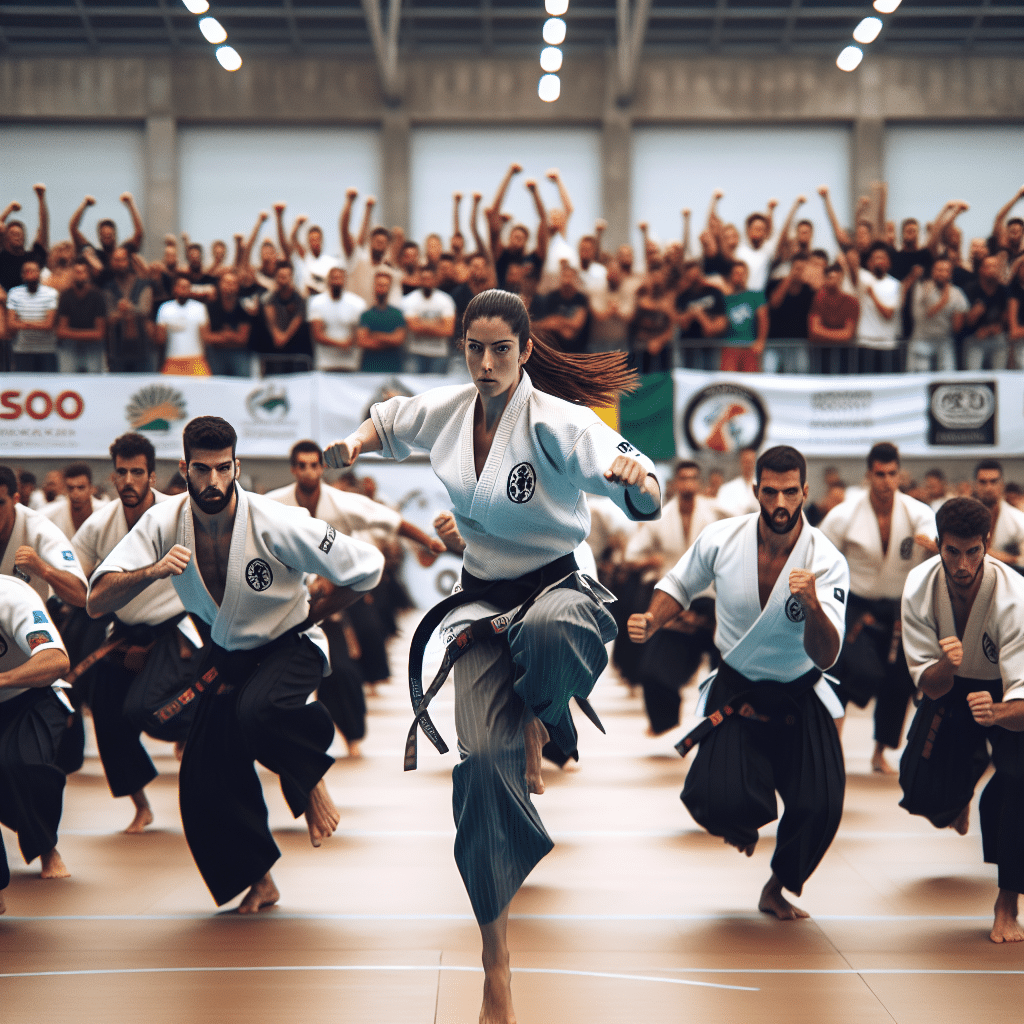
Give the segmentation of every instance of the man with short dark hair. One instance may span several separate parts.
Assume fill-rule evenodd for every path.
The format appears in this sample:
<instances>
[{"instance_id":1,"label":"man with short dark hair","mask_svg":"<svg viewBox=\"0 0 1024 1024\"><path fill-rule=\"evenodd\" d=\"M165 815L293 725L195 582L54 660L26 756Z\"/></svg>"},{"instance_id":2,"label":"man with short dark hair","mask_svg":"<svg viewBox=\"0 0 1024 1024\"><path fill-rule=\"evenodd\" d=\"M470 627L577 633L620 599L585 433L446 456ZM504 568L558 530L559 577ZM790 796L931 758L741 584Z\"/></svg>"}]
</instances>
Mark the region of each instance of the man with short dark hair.
<instances>
[{"instance_id":1,"label":"man with short dark hair","mask_svg":"<svg viewBox=\"0 0 1024 1024\"><path fill-rule=\"evenodd\" d=\"M852 347L855 341L860 313L860 303L857 297L844 292L842 287L844 274L843 266L837 262L827 267L822 288L817 293L808 314L808 336L810 343L811 371L815 373L848 373L855 369Z\"/></svg>"},{"instance_id":2,"label":"man with short dark hair","mask_svg":"<svg viewBox=\"0 0 1024 1024\"><path fill-rule=\"evenodd\" d=\"M681 362L684 367L713 371L713 340L723 336L729 328L723 292L709 283L705 278L699 261L694 260L684 263L678 290L675 298L676 324L681 342L706 340L712 343L701 349L685 344L681 345Z\"/></svg>"},{"instance_id":3,"label":"man with short dark hair","mask_svg":"<svg viewBox=\"0 0 1024 1024\"><path fill-rule=\"evenodd\" d=\"M755 467L759 511L707 526L676 566L658 584L648 612L629 617L628 630L633 642L644 643L714 583L717 595L715 644L723 661L702 696L698 712L709 716L675 748L684 756L698 742L700 747L687 775L681 799L697 822L750 857L758 841L758 829L778 817L776 790L786 807L778 826L771 875L760 896L759 909L786 921L808 916L783 897L783 888L798 895L830 845L841 820L845 780L842 752L834 720L844 712L823 674L838 658L844 634L844 607L850 583L845 560L825 536L807 523L802 510L808 495L805 460L797 450L781 445L762 454Z\"/></svg>"},{"instance_id":4,"label":"man with short dark hair","mask_svg":"<svg viewBox=\"0 0 1024 1024\"><path fill-rule=\"evenodd\" d=\"M107 306L108 342L108 365L111 373L145 373L153 371L155 360L149 330L151 326L149 318L153 310L153 290L150 282L134 272L129 251L121 245L110 254L110 277L103 288Z\"/></svg>"},{"instance_id":5,"label":"man with short dark hair","mask_svg":"<svg viewBox=\"0 0 1024 1024\"><path fill-rule=\"evenodd\" d=\"M932 509L936 513L949 497L949 491L946 477L944 471L938 467L934 467L925 472L925 489L927 493L927 502Z\"/></svg>"},{"instance_id":6,"label":"man with short dark hair","mask_svg":"<svg viewBox=\"0 0 1024 1024\"><path fill-rule=\"evenodd\" d=\"M200 337L205 348L207 360L212 374L218 376L250 377L251 373L249 345L252 320L239 299L240 286L238 273L228 268L218 279L216 297L207 304L208 324L200 326Z\"/></svg>"},{"instance_id":7,"label":"man with short dark hair","mask_svg":"<svg viewBox=\"0 0 1024 1024\"><path fill-rule=\"evenodd\" d=\"M858 277L858 292L860 303L860 316L857 333L860 373L896 372L898 368L896 354L901 321L898 315L901 299L900 282L890 274L890 259L888 246L880 239L869 244Z\"/></svg>"},{"instance_id":8,"label":"man with short dark hair","mask_svg":"<svg viewBox=\"0 0 1024 1024\"><path fill-rule=\"evenodd\" d=\"M419 288L406 294L402 301L401 306L408 332L405 348L409 356L409 372L443 374L448 374L451 340L455 331L456 308L454 300L447 294L436 287L436 273L431 267L422 267L419 272Z\"/></svg>"},{"instance_id":9,"label":"man with short dark hair","mask_svg":"<svg viewBox=\"0 0 1024 1024\"><path fill-rule=\"evenodd\" d=\"M306 815L312 845L317 847L334 832L340 819L322 778L333 762L326 752L335 731L324 706L307 700L329 668L324 634L314 623L351 603L379 580L384 560L378 551L303 513L289 513L277 502L243 490L236 483L241 466L235 455L237 436L231 425L219 417L205 416L190 420L183 432L184 457L178 462L189 491L151 508L93 573L88 608L94 618L119 610L159 580L171 577L183 606L210 626L211 640L198 667L192 700L199 692L197 713L183 755L180 776L182 822L193 856L218 906L250 887L239 912L254 913L280 899L269 870L280 855L270 830L254 759L278 774L293 816ZM337 589L311 606L304 582L307 572L327 578Z\"/></svg>"},{"instance_id":10,"label":"man with short dark hair","mask_svg":"<svg viewBox=\"0 0 1024 1024\"><path fill-rule=\"evenodd\" d=\"M903 637L910 673L922 697L901 763L902 808L926 817L938 828L949 827L966 836L974 790L992 760L996 771L981 797L980 810L984 861L998 865L998 893L990 939L997 943L1024 941L1024 932L1017 920L1019 896L1024 887L1024 730L1024 579L999 561L987 556L990 517L987 509L973 498L953 498L943 505L936 517L940 554L910 572L902 597Z\"/></svg>"},{"instance_id":11,"label":"man with short dark hair","mask_svg":"<svg viewBox=\"0 0 1024 1024\"><path fill-rule=\"evenodd\" d=\"M366 305L361 298L346 289L347 274L342 266L332 266L326 274L326 290L311 297L307 306L311 339L314 345L315 365L316 370L357 372L360 368L363 353L357 343L356 335L361 315L366 309Z\"/></svg>"},{"instance_id":12,"label":"man with short dark hair","mask_svg":"<svg viewBox=\"0 0 1024 1024\"><path fill-rule=\"evenodd\" d=\"M793 255L787 275L779 281L772 283L769 299L769 338L805 342L808 337L808 316L816 295L815 290L806 283L805 276L808 265L808 258L798 252ZM807 372L810 367L805 345L783 349L782 358L784 371Z\"/></svg>"},{"instance_id":13,"label":"man with short dark hair","mask_svg":"<svg viewBox=\"0 0 1024 1024\"><path fill-rule=\"evenodd\" d=\"M543 315L535 325L538 329L549 331L557 338L562 351L576 353L585 352L589 317L589 301L587 295L579 286L578 272L570 265L563 263L560 273L558 289L543 296Z\"/></svg>"},{"instance_id":14,"label":"man with short dark hair","mask_svg":"<svg viewBox=\"0 0 1024 1024\"><path fill-rule=\"evenodd\" d=\"M45 197L47 188L42 183L34 185L39 207L39 219L37 233L30 249L26 249L27 229L21 220L8 220L9 214L21 210L21 204L16 201L11 202L0 214L0 291L9 292L23 283L22 269L25 262L33 260L40 269L46 266L49 230L49 215Z\"/></svg>"},{"instance_id":15,"label":"man with short dark hair","mask_svg":"<svg viewBox=\"0 0 1024 1024\"><path fill-rule=\"evenodd\" d=\"M15 372L38 373L56 373L58 369L55 328L59 296L56 290L41 283L41 265L32 259L26 259L21 266L22 284L11 289L7 296L7 330L14 334L12 349L12 368Z\"/></svg>"},{"instance_id":16,"label":"man with short dark hair","mask_svg":"<svg viewBox=\"0 0 1024 1024\"><path fill-rule=\"evenodd\" d=\"M744 262L737 260L731 266L728 279L729 290L725 297L725 303L728 328L722 340L720 371L725 372L758 372L761 368L761 363L769 328L769 316L765 293L749 285L749 270Z\"/></svg>"},{"instance_id":17,"label":"man with short dark hair","mask_svg":"<svg viewBox=\"0 0 1024 1024\"><path fill-rule=\"evenodd\" d=\"M347 215L350 210L350 203L347 198L346 205L342 212L342 237L345 254L348 261L348 289L366 302L368 307L375 303L376 277L381 272L389 277L389 303L396 307L402 296L401 272L389 266L385 260L391 240L391 232L386 228L378 226L369 231L368 243L364 249L362 232L358 249L348 233ZM371 201L368 197L366 220L370 219Z\"/></svg>"},{"instance_id":18,"label":"man with short dark hair","mask_svg":"<svg viewBox=\"0 0 1024 1024\"><path fill-rule=\"evenodd\" d=\"M987 509L991 518L988 553L992 557L1012 566L1024 566L1024 514L1005 501L1005 488L1002 464L996 459L983 459L976 465L974 475L974 495Z\"/></svg>"},{"instance_id":19,"label":"man with short dark hair","mask_svg":"<svg viewBox=\"0 0 1024 1024\"><path fill-rule=\"evenodd\" d=\"M926 372L934 370L949 372L956 370L955 338L960 333L969 304L964 292L952 283L953 263L947 256L941 255L932 262L930 279L918 283L914 286L911 303L913 330L909 340L906 368L907 372Z\"/></svg>"},{"instance_id":20,"label":"man with short dark hair","mask_svg":"<svg viewBox=\"0 0 1024 1024\"><path fill-rule=\"evenodd\" d=\"M190 242L185 246L186 268L183 272L191 284L189 297L202 303L207 304L214 300L217 294L217 288L218 278L204 270L203 249L201 244L194 242Z\"/></svg>"},{"instance_id":21,"label":"man with short dark hair","mask_svg":"<svg viewBox=\"0 0 1024 1024\"><path fill-rule=\"evenodd\" d=\"M402 348L406 340L407 328L404 314L400 308L391 304L392 278L387 271L378 271L374 278L374 302L360 316L357 332L357 342L363 353L362 372L389 373L398 373L402 371L403 357Z\"/></svg>"},{"instance_id":22,"label":"man with short dark hair","mask_svg":"<svg viewBox=\"0 0 1024 1024\"><path fill-rule=\"evenodd\" d=\"M274 358L267 361L265 375L308 371L310 363L300 357L312 355L308 326L306 320L307 306L306 301L293 286L294 273L290 264L283 261L278 264L275 274L275 289L263 298L263 309L266 325L271 337Z\"/></svg>"},{"instance_id":23,"label":"man with short dark hair","mask_svg":"<svg viewBox=\"0 0 1024 1024\"><path fill-rule=\"evenodd\" d=\"M182 273L175 279L172 299L160 305L156 318L156 339L164 348L164 359L161 373L188 376L210 376L211 371L207 361L201 332L203 328L209 325L209 314L205 303L191 297L192 284L188 275Z\"/></svg>"},{"instance_id":24,"label":"man with short dark hair","mask_svg":"<svg viewBox=\"0 0 1024 1024\"><path fill-rule=\"evenodd\" d=\"M977 281L967 287L966 294L970 307L965 314L964 327L968 334L962 341L964 368L970 371L985 369L999 370L1006 369L1008 349L1004 325L1010 292L1001 279L1002 270L1000 258L994 255L986 255L980 262Z\"/></svg>"},{"instance_id":25,"label":"man with short dark hair","mask_svg":"<svg viewBox=\"0 0 1024 1024\"><path fill-rule=\"evenodd\" d=\"M107 308L103 295L93 284L89 264L85 257L77 256L72 267L72 286L61 294L58 303L56 337L61 344L58 350L61 373L100 373L105 369L105 352Z\"/></svg>"},{"instance_id":26,"label":"man with short dark hair","mask_svg":"<svg viewBox=\"0 0 1024 1024\"><path fill-rule=\"evenodd\" d=\"M884 757L885 750L899 748L906 712L913 689L902 652L899 602L909 571L936 553L934 512L926 505L902 493L899 488L900 458L897 447L886 442L874 444L867 456L869 488L864 492L837 505L824 519L819 527L848 561L850 574L850 593L846 613L846 644L836 670L844 703L852 700L862 708L875 696L875 746L871 761L872 771L884 774L896 774Z\"/></svg>"},{"instance_id":27,"label":"man with short dark hair","mask_svg":"<svg viewBox=\"0 0 1024 1024\"><path fill-rule=\"evenodd\" d=\"M95 497L90 464L84 461L76 461L65 466L62 471L64 486L64 494L42 510L42 514L55 524L68 539L72 539L88 518L104 504Z\"/></svg>"},{"instance_id":28,"label":"man with short dark hair","mask_svg":"<svg viewBox=\"0 0 1024 1024\"><path fill-rule=\"evenodd\" d=\"M95 205L96 199L88 194L73 214L69 224L69 231L77 253L84 254L99 266L98 285L103 288L113 275L112 258L116 249L121 247L133 254L140 253L144 236L144 226L132 193L125 191L119 198L129 212L134 230L132 236L118 246L117 227L111 218L101 219L97 225L98 248L92 245L80 230L81 221L86 210Z\"/></svg>"}]
</instances>

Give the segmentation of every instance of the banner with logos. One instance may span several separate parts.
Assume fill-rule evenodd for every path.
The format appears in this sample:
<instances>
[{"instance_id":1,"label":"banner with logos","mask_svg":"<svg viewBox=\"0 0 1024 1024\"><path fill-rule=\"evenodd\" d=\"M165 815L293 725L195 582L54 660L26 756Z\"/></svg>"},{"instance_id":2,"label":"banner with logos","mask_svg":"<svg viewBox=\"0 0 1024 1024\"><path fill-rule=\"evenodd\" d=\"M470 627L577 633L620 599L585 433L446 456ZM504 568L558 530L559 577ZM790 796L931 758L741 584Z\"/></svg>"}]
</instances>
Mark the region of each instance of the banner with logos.
<instances>
[{"instance_id":1,"label":"banner with logos","mask_svg":"<svg viewBox=\"0 0 1024 1024\"><path fill-rule=\"evenodd\" d=\"M1024 373L1006 372L833 377L762 374L714 374L678 370L631 400L619 424L625 436L643 449L654 424L663 424L658 436L672 430L679 455L703 452L731 453L743 447L790 443L810 456L859 455L878 440L895 442L905 455L1019 455L1024 449ZM396 394L412 395L440 385L466 383L465 378L416 375L312 374L262 379L181 377L157 375L4 375L0 380L0 450L5 458L106 458L110 441L123 432L136 429L150 438L160 458L180 457L182 428L193 417L206 414L224 416L238 431L240 456L286 457L293 442L310 437L325 445L352 432L366 417L370 405ZM669 458L670 447L655 456ZM634 428L645 436L630 437Z\"/></svg>"}]
</instances>

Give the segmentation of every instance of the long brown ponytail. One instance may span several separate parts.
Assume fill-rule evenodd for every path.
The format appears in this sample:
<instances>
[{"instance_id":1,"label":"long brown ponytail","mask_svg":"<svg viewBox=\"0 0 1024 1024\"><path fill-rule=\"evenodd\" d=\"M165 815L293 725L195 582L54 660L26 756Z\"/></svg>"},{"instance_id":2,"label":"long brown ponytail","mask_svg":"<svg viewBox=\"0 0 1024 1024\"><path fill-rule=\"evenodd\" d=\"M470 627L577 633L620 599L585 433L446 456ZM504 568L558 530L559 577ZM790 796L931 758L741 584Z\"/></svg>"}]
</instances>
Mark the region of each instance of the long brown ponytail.
<instances>
[{"instance_id":1,"label":"long brown ponytail","mask_svg":"<svg viewBox=\"0 0 1024 1024\"><path fill-rule=\"evenodd\" d=\"M562 352L531 330L528 312L519 295L499 289L490 289L479 294L470 301L463 318L463 341L470 325L477 320L491 317L503 320L518 338L520 351L524 350L528 341L533 341L533 350L526 366L532 382L538 390L573 403L599 408L613 406L620 394L631 392L640 386L636 372L628 368L626 354L622 352L575 354Z\"/></svg>"}]
</instances>

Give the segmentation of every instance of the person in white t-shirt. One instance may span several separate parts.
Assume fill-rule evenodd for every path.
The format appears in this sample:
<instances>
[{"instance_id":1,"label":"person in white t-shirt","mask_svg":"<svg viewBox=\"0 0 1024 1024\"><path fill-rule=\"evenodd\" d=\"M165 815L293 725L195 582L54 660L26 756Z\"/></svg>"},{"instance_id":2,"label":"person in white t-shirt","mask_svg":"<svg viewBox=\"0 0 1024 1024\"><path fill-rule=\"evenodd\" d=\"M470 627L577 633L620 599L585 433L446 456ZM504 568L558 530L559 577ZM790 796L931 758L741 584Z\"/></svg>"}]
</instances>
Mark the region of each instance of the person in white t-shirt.
<instances>
[{"instance_id":1,"label":"person in white t-shirt","mask_svg":"<svg viewBox=\"0 0 1024 1024\"><path fill-rule=\"evenodd\" d=\"M345 290L346 272L341 266L332 266L326 276L327 292L316 294L309 300L307 313L310 324L311 337L314 344L315 366L316 370L356 372L361 368L362 351L356 343L356 329L366 304L361 297Z\"/></svg>"},{"instance_id":2,"label":"person in white t-shirt","mask_svg":"<svg viewBox=\"0 0 1024 1024\"><path fill-rule=\"evenodd\" d=\"M858 275L858 296L861 304L856 345L860 348L860 370L866 373L892 371L896 370L895 357L881 353L895 353L900 327L901 285L897 279L890 275L890 260L888 248L884 242L876 241L869 247Z\"/></svg>"},{"instance_id":3,"label":"person in white t-shirt","mask_svg":"<svg viewBox=\"0 0 1024 1024\"><path fill-rule=\"evenodd\" d=\"M408 332L406 344L408 372L443 374L448 372L451 339L455 329L456 307L454 300L446 293L436 288L436 272L426 265L419 272L420 288L404 297L400 305L405 316Z\"/></svg>"},{"instance_id":4,"label":"person in white t-shirt","mask_svg":"<svg viewBox=\"0 0 1024 1024\"><path fill-rule=\"evenodd\" d=\"M338 257L328 255L323 252L323 229L316 225L308 228L305 248L299 237L299 230L308 218L303 214L296 218L289 240L289 246L292 256L299 289L302 295L308 299L315 295L324 294L327 289L327 278L331 269L343 265Z\"/></svg>"},{"instance_id":5,"label":"person in white t-shirt","mask_svg":"<svg viewBox=\"0 0 1024 1024\"><path fill-rule=\"evenodd\" d=\"M965 314L970 305L963 291L952 283L953 263L947 256L941 256L933 262L930 279L922 282L913 290L912 306L913 316L913 330L908 347L906 368L908 372L925 372L933 370L948 372L956 370L955 337L962 327ZM910 272L916 281L922 268L918 265Z\"/></svg>"},{"instance_id":6,"label":"person in white t-shirt","mask_svg":"<svg viewBox=\"0 0 1024 1024\"><path fill-rule=\"evenodd\" d=\"M767 207L767 214L756 212L749 215L745 221L746 239L735 249L734 260L746 263L748 267L748 289L752 291L764 291L768 281L771 261L775 251L775 241L772 231L772 215L777 204L776 200L769 200Z\"/></svg>"},{"instance_id":7,"label":"person in white t-shirt","mask_svg":"<svg viewBox=\"0 0 1024 1024\"><path fill-rule=\"evenodd\" d=\"M190 297L191 282L187 276L181 275L175 279L173 287L173 299L163 303L158 310L156 319L157 341L166 346L162 373L191 376L210 376L211 372L205 357L204 347L200 334L200 329L209 325L209 318L206 305Z\"/></svg>"}]
</instances>

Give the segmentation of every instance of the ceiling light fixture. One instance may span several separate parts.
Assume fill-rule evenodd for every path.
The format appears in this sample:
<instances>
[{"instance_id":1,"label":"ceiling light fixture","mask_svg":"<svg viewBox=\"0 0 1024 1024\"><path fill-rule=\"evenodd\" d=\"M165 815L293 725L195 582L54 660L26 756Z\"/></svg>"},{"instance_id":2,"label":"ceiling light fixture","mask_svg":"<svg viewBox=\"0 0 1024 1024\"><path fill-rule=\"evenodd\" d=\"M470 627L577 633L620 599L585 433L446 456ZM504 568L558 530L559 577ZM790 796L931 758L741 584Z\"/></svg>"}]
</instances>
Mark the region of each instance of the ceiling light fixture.
<instances>
[{"instance_id":1,"label":"ceiling light fixture","mask_svg":"<svg viewBox=\"0 0 1024 1024\"><path fill-rule=\"evenodd\" d=\"M541 51L540 58L540 66L546 72L551 73L559 71L562 65L562 51L556 47L546 47Z\"/></svg>"},{"instance_id":2,"label":"ceiling light fixture","mask_svg":"<svg viewBox=\"0 0 1024 1024\"><path fill-rule=\"evenodd\" d=\"M219 44L225 42L227 38L227 33L221 24L214 17L206 17L199 20L199 28L206 40L212 44Z\"/></svg>"},{"instance_id":3,"label":"ceiling light fixture","mask_svg":"<svg viewBox=\"0 0 1024 1024\"><path fill-rule=\"evenodd\" d=\"M863 44L870 44L877 38L883 26L881 19L874 17L865 17L856 27L853 32L853 37L856 42Z\"/></svg>"},{"instance_id":4,"label":"ceiling light fixture","mask_svg":"<svg viewBox=\"0 0 1024 1024\"><path fill-rule=\"evenodd\" d=\"M873 6L876 11L883 14L888 14L892 13L900 6L901 0L874 0Z\"/></svg>"},{"instance_id":5,"label":"ceiling light fixture","mask_svg":"<svg viewBox=\"0 0 1024 1024\"><path fill-rule=\"evenodd\" d=\"M859 47L850 45L843 49L836 61L837 67L841 70L848 72L852 71L858 67L863 58L863 52Z\"/></svg>"},{"instance_id":6,"label":"ceiling light fixture","mask_svg":"<svg viewBox=\"0 0 1024 1024\"><path fill-rule=\"evenodd\" d=\"M561 16L565 14L568 8L568 0L545 0L545 8L548 15L553 16Z\"/></svg>"},{"instance_id":7,"label":"ceiling light fixture","mask_svg":"<svg viewBox=\"0 0 1024 1024\"><path fill-rule=\"evenodd\" d=\"M216 51L216 58L223 68L232 72L238 70L242 65L242 58L234 48L230 46L219 46Z\"/></svg>"},{"instance_id":8,"label":"ceiling light fixture","mask_svg":"<svg viewBox=\"0 0 1024 1024\"><path fill-rule=\"evenodd\" d=\"M552 46L558 46L562 44L566 36L566 22L560 18L553 17L546 20L544 24L542 33L544 42Z\"/></svg>"},{"instance_id":9,"label":"ceiling light fixture","mask_svg":"<svg viewBox=\"0 0 1024 1024\"><path fill-rule=\"evenodd\" d=\"M192 14L203 14L209 10L209 3L205 0L183 0L184 5Z\"/></svg>"},{"instance_id":10,"label":"ceiling light fixture","mask_svg":"<svg viewBox=\"0 0 1024 1024\"><path fill-rule=\"evenodd\" d=\"M560 92L560 80L558 75L554 74L545 74L540 78L538 86L538 95L542 101L550 103L555 101L559 98Z\"/></svg>"}]
</instances>

